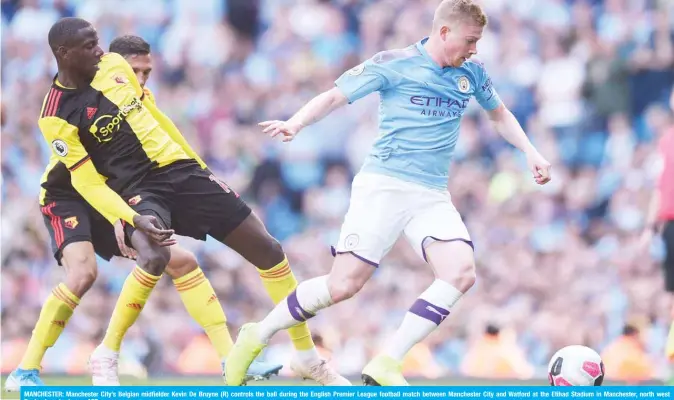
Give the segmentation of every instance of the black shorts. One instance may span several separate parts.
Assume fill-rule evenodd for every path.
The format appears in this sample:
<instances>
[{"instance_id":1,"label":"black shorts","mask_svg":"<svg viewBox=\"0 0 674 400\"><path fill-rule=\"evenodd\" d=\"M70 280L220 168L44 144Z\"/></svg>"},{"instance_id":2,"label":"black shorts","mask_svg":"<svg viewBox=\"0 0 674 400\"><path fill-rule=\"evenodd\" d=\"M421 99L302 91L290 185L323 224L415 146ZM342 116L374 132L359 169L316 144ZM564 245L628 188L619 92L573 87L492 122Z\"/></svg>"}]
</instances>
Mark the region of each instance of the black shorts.
<instances>
[{"instance_id":1,"label":"black shorts","mask_svg":"<svg viewBox=\"0 0 674 400\"><path fill-rule=\"evenodd\" d=\"M195 160L176 162L152 171L133 189L125 191L122 196L134 210L143 215L154 215L164 227L174 229L177 234L203 240L209 235L221 242L251 214L251 210L238 194L207 170L203 169ZM127 237L130 237L134 229L127 223L126 228Z\"/></svg>"},{"instance_id":2,"label":"black shorts","mask_svg":"<svg viewBox=\"0 0 674 400\"><path fill-rule=\"evenodd\" d=\"M665 244L666 254L663 265L665 276L665 287L668 292L674 293L674 221L667 221L664 226L662 237Z\"/></svg>"},{"instance_id":3,"label":"black shorts","mask_svg":"<svg viewBox=\"0 0 674 400\"><path fill-rule=\"evenodd\" d=\"M61 266L62 251L70 243L86 241L91 242L97 255L109 261L113 256L121 256L114 233L114 227L110 223L83 200L71 199L64 199L49 202L44 206L40 206L44 222L50 234L53 253L56 260Z\"/></svg>"}]
</instances>

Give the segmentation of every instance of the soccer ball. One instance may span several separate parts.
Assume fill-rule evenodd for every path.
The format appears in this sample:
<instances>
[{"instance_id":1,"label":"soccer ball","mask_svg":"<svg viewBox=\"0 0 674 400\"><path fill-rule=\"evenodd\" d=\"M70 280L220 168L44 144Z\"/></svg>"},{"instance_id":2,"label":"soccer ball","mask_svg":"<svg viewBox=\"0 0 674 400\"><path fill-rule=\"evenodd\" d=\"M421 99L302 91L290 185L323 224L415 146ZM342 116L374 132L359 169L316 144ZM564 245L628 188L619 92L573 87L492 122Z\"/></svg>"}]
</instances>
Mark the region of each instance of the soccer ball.
<instances>
[{"instance_id":1,"label":"soccer ball","mask_svg":"<svg viewBox=\"0 0 674 400\"><path fill-rule=\"evenodd\" d=\"M550 361L548 368L548 373L549 381L551 386L601 386L604 378L604 365L600 356L597 352L587 347L579 345L571 345L563 348L556 352Z\"/></svg>"}]
</instances>

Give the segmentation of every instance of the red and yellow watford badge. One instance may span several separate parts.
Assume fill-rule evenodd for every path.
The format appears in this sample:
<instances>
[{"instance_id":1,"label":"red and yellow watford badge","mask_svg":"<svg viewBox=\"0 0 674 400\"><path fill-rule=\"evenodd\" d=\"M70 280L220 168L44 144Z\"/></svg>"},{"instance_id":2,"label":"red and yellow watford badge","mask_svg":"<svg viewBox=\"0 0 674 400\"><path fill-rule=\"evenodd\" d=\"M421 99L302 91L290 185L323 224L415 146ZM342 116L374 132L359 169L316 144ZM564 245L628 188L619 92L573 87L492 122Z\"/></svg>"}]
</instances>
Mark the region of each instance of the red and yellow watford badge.
<instances>
[{"instance_id":1,"label":"red and yellow watford badge","mask_svg":"<svg viewBox=\"0 0 674 400\"><path fill-rule=\"evenodd\" d=\"M128 200L128 204L132 206L136 205L141 202L142 198L140 195L136 195Z\"/></svg>"},{"instance_id":2,"label":"red and yellow watford badge","mask_svg":"<svg viewBox=\"0 0 674 400\"><path fill-rule=\"evenodd\" d=\"M114 77L115 82L119 84L124 84L128 82L128 81L125 77L117 75L117 76Z\"/></svg>"},{"instance_id":3,"label":"red and yellow watford badge","mask_svg":"<svg viewBox=\"0 0 674 400\"><path fill-rule=\"evenodd\" d=\"M64 219L64 226L70 229L75 229L78 225L79 223L76 216L75 216Z\"/></svg>"}]
</instances>

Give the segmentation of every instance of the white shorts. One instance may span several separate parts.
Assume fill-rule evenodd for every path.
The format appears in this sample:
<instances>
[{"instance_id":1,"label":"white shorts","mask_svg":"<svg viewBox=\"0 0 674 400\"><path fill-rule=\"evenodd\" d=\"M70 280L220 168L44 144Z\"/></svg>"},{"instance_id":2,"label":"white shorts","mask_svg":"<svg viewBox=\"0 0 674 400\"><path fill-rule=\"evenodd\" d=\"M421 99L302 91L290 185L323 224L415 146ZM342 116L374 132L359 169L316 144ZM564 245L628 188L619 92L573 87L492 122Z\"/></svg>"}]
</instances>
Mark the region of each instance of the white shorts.
<instances>
[{"instance_id":1,"label":"white shorts","mask_svg":"<svg viewBox=\"0 0 674 400\"><path fill-rule=\"evenodd\" d=\"M427 262L424 247L427 238L439 241L463 241L473 246L467 229L460 215L452 203L449 191L440 191L385 175L369 173L358 173L353 181L350 205L341 229L339 242L333 249L333 253L350 253L374 266L378 266L380 261L389 251L403 232L417 254Z\"/></svg>"}]
</instances>

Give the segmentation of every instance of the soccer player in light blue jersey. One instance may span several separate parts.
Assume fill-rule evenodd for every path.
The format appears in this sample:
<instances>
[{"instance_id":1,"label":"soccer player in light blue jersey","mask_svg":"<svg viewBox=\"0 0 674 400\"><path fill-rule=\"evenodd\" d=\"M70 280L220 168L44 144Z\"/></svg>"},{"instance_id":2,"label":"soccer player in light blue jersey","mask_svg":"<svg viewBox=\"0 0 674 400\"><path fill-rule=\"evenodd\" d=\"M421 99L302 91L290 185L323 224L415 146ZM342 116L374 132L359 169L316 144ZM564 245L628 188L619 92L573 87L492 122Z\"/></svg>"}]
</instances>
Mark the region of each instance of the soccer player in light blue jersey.
<instances>
[{"instance_id":1,"label":"soccer player in light blue jersey","mask_svg":"<svg viewBox=\"0 0 674 400\"><path fill-rule=\"evenodd\" d=\"M487 20L481 8L471 0L444 0L435 11L431 35L406 48L382 52L345 73L335 82L336 87L315 97L288 121L269 121L261 123L266 133L291 141L306 126L316 122L334 110L374 92L380 95L379 135L361 170L353 180L350 206L342 227L339 241L333 250L335 258L330 274L304 281L262 321L243 325L226 367L226 380L229 385L242 385L246 369L276 332L311 318L320 310L352 297L360 290L401 234L405 235L415 250L433 269L436 279L411 306L398 329L376 357L364 367L362 378L366 385L400 386L408 384L402 373L402 360L409 350L434 330L448 315L457 302L473 285L476 278L473 244L461 217L453 205L447 187L449 168L458 136L460 121L472 96L487 112L496 130L509 142L524 152L535 181L542 185L550 181L550 165L529 141L516 119L500 100L483 65L472 59Z\"/></svg>"}]
</instances>

